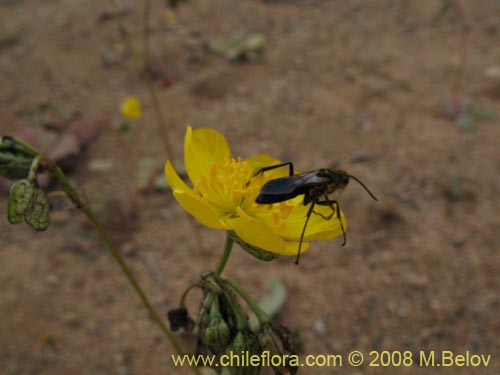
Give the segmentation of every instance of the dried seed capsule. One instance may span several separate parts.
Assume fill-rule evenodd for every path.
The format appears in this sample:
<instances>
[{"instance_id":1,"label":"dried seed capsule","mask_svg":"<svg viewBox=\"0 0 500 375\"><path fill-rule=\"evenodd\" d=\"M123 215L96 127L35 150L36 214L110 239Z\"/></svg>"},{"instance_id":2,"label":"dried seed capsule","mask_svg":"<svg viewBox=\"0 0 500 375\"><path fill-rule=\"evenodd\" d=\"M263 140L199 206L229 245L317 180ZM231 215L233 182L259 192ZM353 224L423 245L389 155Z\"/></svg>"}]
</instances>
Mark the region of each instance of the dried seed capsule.
<instances>
[{"instance_id":1,"label":"dried seed capsule","mask_svg":"<svg viewBox=\"0 0 500 375\"><path fill-rule=\"evenodd\" d=\"M271 324L265 324L261 329L258 334L259 343L264 350L269 350L272 355L283 355L285 352L280 336L275 331Z\"/></svg>"},{"instance_id":2,"label":"dried seed capsule","mask_svg":"<svg viewBox=\"0 0 500 375\"><path fill-rule=\"evenodd\" d=\"M294 363L298 358L293 344L293 340L289 331L286 327L280 326L276 328L270 323L262 326L258 336L259 342L263 351L269 351L271 356L279 356L283 359L275 365L273 365L273 370L275 374L296 374L298 367L296 363Z\"/></svg>"},{"instance_id":3,"label":"dried seed capsule","mask_svg":"<svg viewBox=\"0 0 500 375\"><path fill-rule=\"evenodd\" d=\"M18 224L23 221L24 215L27 210L32 203L36 193L37 189L36 185L33 182L26 179L18 181L12 185L9 196L8 207L8 219L11 224Z\"/></svg>"},{"instance_id":4,"label":"dried seed capsule","mask_svg":"<svg viewBox=\"0 0 500 375\"><path fill-rule=\"evenodd\" d=\"M190 317L186 308L184 307L179 307L179 308L168 311L168 319L170 323L171 330L175 332L179 330L180 328L184 328L187 332L191 332L194 328L195 324L194 320Z\"/></svg>"}]
</instances>

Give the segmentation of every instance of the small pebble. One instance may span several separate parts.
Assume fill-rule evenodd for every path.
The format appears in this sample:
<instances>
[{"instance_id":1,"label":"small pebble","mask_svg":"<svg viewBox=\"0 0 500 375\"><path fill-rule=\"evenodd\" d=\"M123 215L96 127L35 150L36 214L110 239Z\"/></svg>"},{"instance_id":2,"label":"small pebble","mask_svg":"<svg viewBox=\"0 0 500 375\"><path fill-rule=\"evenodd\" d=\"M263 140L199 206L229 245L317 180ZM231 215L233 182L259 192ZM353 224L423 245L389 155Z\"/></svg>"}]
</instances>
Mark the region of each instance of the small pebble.
<instances>
[{"instance_id":1,"label":"small pebble","mask_svg":"<svg viewBox=\"0 0 500 375\"><path fill-rule=\"evenodd\" d=\"M321 336L325 335L327 329L326 324L324 321L325 320L316 320L313 328L316 333Z\"/></svg>"}]
</instances>

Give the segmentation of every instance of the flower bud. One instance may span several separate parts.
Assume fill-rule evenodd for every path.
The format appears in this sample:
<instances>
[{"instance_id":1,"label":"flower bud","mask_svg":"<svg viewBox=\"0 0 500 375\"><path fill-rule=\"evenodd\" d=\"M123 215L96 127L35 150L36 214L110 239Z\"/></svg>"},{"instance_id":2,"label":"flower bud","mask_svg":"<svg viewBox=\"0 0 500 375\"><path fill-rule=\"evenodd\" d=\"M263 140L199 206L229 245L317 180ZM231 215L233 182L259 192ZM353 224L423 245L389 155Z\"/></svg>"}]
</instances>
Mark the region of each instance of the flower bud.
<instances>
[{"instance_id":1,"label":"flower bud","mask_svg":"<svg viewBox=\"0 0 500 375\"><path fill-rule=\"evenodd\" d=\"M203 334L203 340L212 352L217 354L223 352L229 343L230 339L230 330L228 326L224 320L220 317L216 317L211 319L208 326L204 329Z\"/></svg>"},{"instance_id":2,"label":"flower bud","mask_svg":"<svg viewBox=\"0 0 500 375\"><path fill-rule=\"evenodd\" d=\"M243 329L237 333L230 345L227 348L225 352L227 356L234 357L234 355L241 356L241 358L250 357L255 354L259 354L261 352L257 337L248 329ZM238 364L233 362L233 366L228 368L229 372L233 375L258 375L260 372L260 366L252 366L247 363L242 363Z\"/></svg>"},{"instance_id":3,"label":"flower bud","mask_svg":"<svg viewBox=\"0 0 500 375\"><path fill-rule=\"evenodd\" d=\"M251 255L260 260L269 261L273 260L280 255L257 247L250 244L244 241L233 231L228 231L228 235L230 236L233 241L239 244L241 248Z\"/></svg>"},{"instance_id":4,"label":"flower bud","mask_svg":"<svg viewBox=\"0 0 500 375\"><path fill-rule=\"evenodd\" d=\"M287 362L279 364L281 365L273 368L274 374L295 374L299 368L291 364L289 354L295 355L296 353L293 343L293 339L288 329L282 325L277 328L275 328L270 322L262 327L258 335L259 342L263 351L269 351L271 356L278 355L282 358L287 358Z\"/></svg>"},{"instance_id":5,"label":"flower bud","mask_svg":"<svg viewBox=\"0 0 500 375\"><path fill-rule=\"evenodd\" d=\"M213 353L218 354L224 351L231 339L231 331L229 326L224 319L221 313L219 302L219 295L207 295L206 300L210 301L210 307L206 310L204 310L201 320L201 339Z\"/></svg>"}]
</instances>

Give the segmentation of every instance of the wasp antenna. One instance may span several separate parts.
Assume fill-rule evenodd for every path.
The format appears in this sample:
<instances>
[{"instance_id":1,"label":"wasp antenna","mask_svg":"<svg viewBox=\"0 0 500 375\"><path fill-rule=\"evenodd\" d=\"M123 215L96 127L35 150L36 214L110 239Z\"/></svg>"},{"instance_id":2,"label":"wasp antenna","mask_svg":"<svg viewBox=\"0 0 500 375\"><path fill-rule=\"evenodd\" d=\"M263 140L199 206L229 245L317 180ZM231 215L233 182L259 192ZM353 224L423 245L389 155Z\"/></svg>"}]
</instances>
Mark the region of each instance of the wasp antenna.
<instances>
[{"instance_id":1,"label":"wasp antenna","mask_svg":"<svg viewBox=\"0 0 500 375\"><path fill-rule=\"evenodd\" d=\"M350 177L357 181L369 194L375 201L379 201L378 200L374 195L359 179L354 176L350 175Z\"/></svg>"}]
</instances>

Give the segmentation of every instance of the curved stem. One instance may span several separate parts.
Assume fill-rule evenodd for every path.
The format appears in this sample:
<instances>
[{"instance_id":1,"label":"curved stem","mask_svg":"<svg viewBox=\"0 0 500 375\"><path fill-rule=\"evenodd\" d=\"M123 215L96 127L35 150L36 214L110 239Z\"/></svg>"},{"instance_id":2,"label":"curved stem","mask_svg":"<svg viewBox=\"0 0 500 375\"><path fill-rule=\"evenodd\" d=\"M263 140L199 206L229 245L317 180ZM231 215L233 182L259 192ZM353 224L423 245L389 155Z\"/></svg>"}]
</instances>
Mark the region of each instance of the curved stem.
<instances>
[{"instance_id":1,"label":"curved stem","mask_svg":"<svg viewBox=\"0 0 500 375\"><path fill-rule=\"evenodd\" d=\"M200 285L198 284L193 284L185 290L181 297L180 302L180 307L185 308L185 301L189 292L196 287L200 288Z\"/></svg>"},{"instance_id":2,"label":"curved stem","mask_svg":"<svg viewBox=\"0 0 500 375\"><path fill-rule=\"evenodd\" d=\"M215 272L214 273L215 276L220 276L228 260L231 253L232 247L234 242L232 238L229 235L229 233L227 233L225 246L223 254L220 260Z\"/></svg>"},{"instance_id":3,"label":"curved stem","mask_svg":"<svg viewBox=\"0 0 500 375\"><path fill-rule=\"evenodd\" d=\"M30 181L34 181L36 178L36 172L37 174L40 158L40 154L33 159L33 160L29 173L28 178Z\"/></svg>"},{"instance_id":4,"label":"curved stem","mask_svg":"<svg viewBox=\"0 0 500 375\"><path fill-rule=\"evenodd\" d=\"M235 292L239 294L256 316L260 324L261 325L266 323L270 321L270 318L267 313L265 313L251 297L238 285L231 280L219 277L219 279L225 283L232 288Z\"/></svg>"},{"instance_id":5,"label":"curved stem","mask_svg":"<svg viewBox=\"0 0 500 375\"><path fill-rule=\"evenodd\" d=\"M235 302L232 298L226 298L226 302L230 307L233 312L236 319L236 326L239 331L244 329L244 328L248 326L248 320L246 315L241 309Z\"/></svg>"}]
</instances>

